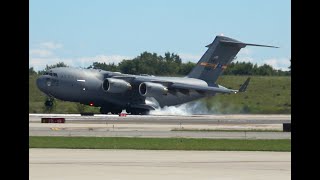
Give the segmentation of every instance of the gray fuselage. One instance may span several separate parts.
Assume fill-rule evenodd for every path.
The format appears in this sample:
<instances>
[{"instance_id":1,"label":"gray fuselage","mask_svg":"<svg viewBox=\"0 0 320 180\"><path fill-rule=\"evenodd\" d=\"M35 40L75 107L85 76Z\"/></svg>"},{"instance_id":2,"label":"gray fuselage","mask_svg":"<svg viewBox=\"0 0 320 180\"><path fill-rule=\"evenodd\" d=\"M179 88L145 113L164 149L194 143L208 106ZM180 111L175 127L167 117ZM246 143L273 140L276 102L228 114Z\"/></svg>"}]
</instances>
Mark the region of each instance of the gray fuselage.
<instances>
[{"instance_id":1,"label":"gray fuselage","mask_svg":"<svg viewBox=\"0 0 320 180\"><path fill-rule=\"evenodd\" d=\"M44 75L40 76L37 81L37 85L41 91L48 95L64 101L79 102L83 104L92 105L101 107L110 105L111 104L124 108L131 105L137 106L145 104L149 105L155 108L160 107L177 105L198 99L204 97L205 95L194 91L186 92L188 93L177 92L173 94L169 92L167 95L159 94L153 97L144 97L139 94L138 88L141 82L159 81L164 82L181 83L195 85L208 86L206 82L199 79L183 77L160 77L141 75L143 76L123 74L117 72L113 72L94 69L81 69L75 68L62 67L50 69ZM102 84L105 78L111 78L116 76L134 77L135 81L131 82L132 90L122 93L111 93L107 92L102 88Z\"/></svg>"}]
</instances>

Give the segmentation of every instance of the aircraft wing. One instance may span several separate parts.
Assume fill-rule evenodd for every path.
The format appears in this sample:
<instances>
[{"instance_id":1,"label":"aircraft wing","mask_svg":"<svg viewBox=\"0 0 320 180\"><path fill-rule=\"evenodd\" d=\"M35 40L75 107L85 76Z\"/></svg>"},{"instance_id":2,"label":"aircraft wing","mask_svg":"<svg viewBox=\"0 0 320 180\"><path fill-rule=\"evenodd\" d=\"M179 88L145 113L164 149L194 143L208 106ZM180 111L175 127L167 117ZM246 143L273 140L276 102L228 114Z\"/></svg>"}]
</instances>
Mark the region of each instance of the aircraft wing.
<instances>
[{"instance_id":1,"label":"aircraft wing","mask_svg":"<svg viewBox=\"0 0 320 180\"><path fill-rule=\"evenodd\" d=\"M174 83L170 86L169 87L170 89L181 90L179 89L186 90L193 90L203 92L221 93L234 93L238 92L238 90L234 90L225 88L213 87L207 87L195 85L185 84L178 83Z\"/></svg>"},{"instance_id":2,"label":"aircraft wing","mask_svg":"<svg viewBox=\"0 0 320 180\"><path fill-rule=\"evenodd\" d=\"M157 83L161 84L165 86L170 90L176 91L177 90L184 93L189 91L192 90L197 91L201 93L224 93L222 94L228 93L228 94L232 93L245 92L250 80L250 76L242 85L239 89L239 90L230 89L223 87L217 87L203 86L188 84L171 82L169 81L150 80L149 82ZM122 79L127 81L131 81L136 79L136 77L132 76L113 76L112 78ZM139 79L139 81L144 82L143 80Z\"/></svg>"},{"instance_id":3,"label":"aircraft wing","mask_svg":"<svg viewBox=\"0 0 320 180\"><path fill-rule=\"evenodd\" d=\"M245 92L250 80L250 76L241 86L239 89L239 90L230 89L222 87L208 87L196 85L185 84L179 83L174 83L167 88L174 89L193 90L203 92L221 93L225 94L226 93L230 94L231 93Z\"/></svg>"}]
</instances>

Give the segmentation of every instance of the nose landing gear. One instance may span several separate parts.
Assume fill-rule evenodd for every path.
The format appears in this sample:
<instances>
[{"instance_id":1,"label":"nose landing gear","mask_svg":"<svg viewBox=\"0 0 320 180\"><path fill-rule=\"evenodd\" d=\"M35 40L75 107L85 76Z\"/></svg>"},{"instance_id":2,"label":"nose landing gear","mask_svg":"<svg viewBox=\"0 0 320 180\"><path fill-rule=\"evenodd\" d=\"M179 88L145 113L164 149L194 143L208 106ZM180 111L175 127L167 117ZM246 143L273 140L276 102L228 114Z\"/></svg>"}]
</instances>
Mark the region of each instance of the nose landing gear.
<instances>
[{"instance_id":1,"label":"nose landing gear","mask_svg":"<svg viewBox=\"0 0 320 180\"><path fill-rule=\"evenodd\" d=\"M44 104L45 106L45 111L47 112L51 112L53 110L54 104L54 100L56 100L52 97L47 97Z\"/></svg>"}]
</instances>

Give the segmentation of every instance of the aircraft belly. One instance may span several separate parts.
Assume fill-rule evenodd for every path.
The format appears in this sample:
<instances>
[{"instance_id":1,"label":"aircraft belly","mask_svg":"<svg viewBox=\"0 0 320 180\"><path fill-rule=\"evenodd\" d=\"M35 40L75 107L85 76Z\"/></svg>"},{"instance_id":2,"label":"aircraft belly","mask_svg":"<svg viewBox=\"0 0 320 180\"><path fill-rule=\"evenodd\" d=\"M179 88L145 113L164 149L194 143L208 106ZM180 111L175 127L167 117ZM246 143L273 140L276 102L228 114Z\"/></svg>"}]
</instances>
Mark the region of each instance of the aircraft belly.
<instances>
[{"instance_id":1,"label":"aircraft belly","mask_svg":"<svg viewBox=\"0 0 320 180\"><path fill-rule=\"evenodd\" d=\"M110 93L103 93L102 97L100 97L104 102L108 103L117 104L115 105L126 106L124 105L128 104L129 100L127 97L122 94Z\"/></svg>"}]
</instances>

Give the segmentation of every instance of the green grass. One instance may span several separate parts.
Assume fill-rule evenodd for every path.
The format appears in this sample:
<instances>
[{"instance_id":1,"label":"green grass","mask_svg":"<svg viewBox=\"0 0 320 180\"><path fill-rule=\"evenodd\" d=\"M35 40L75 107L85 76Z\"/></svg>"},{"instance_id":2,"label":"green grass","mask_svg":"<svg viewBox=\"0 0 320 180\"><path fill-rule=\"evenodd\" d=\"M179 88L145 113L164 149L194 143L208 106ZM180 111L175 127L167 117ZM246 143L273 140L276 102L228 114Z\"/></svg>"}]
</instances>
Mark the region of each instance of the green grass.
<instances>
[{"instance_id":1,"label":"green grass","mask_svg":"<svg viewBox=\"0 0 320 180\"><path fill-rule=\"evenodd\" d=\"M215 96L202 99L201 101L206 105L210 112L220 114L234 114L238 113L255 114L291 114L291 76L251 76L251 80L246 93L231 94L229 95L218 94ZM44 113L44 105L45 97L36 86L36 75L29 75L29 113ZM246 80L247 76L222 76L218 79L218 83L228 88L238 89L242 83ZM56 107L52 113L79 113L77 107L77 103L67 102L56 100ZM99 113L99 108L86 106L85 112L90 112Z\"/></svg>"},{"instance_id":2,"label":"green grass","mask_svg":"<svg viewBox=\"0 0 320 180\"><path fill-rule=\"evenodd\" d=\"M231 94L219 94L213 97L207 98L203 100L209 110L212 112L224 114L244 113L249 114L291 114L291 76L252 76L250 83L245 93ZM247 76L222 76L218 79L218 83L228 88L238 89L242 83L246 80Z\"/></svg>"},{"instance_id":3,"label":"green grass","mask_svg":"<svg viewBox=\"0 0 320 180\"><path fill-rule=\"evenodd\" d=\"M265 129L256 129L240 130L229 130L213 129L185 129L175 128L170 131L184 131L201 132L282 132L284 131L273 129L269 129L271 130Z\"/></svg>"},{"instance_id":4,"label":"green grass","mask_svg":"<svg viewBox=\"0 0 320 180\"><path fill-rule=\"evenodd\" d=\"M130 149L153 150L209 150L232 151L280 151L291 152L291 140L240 140L218 139L198 139L176 138L135 138L113 137L29 137L29 148L60 148L83 149Z\"/></svg>"}]
</instances>

